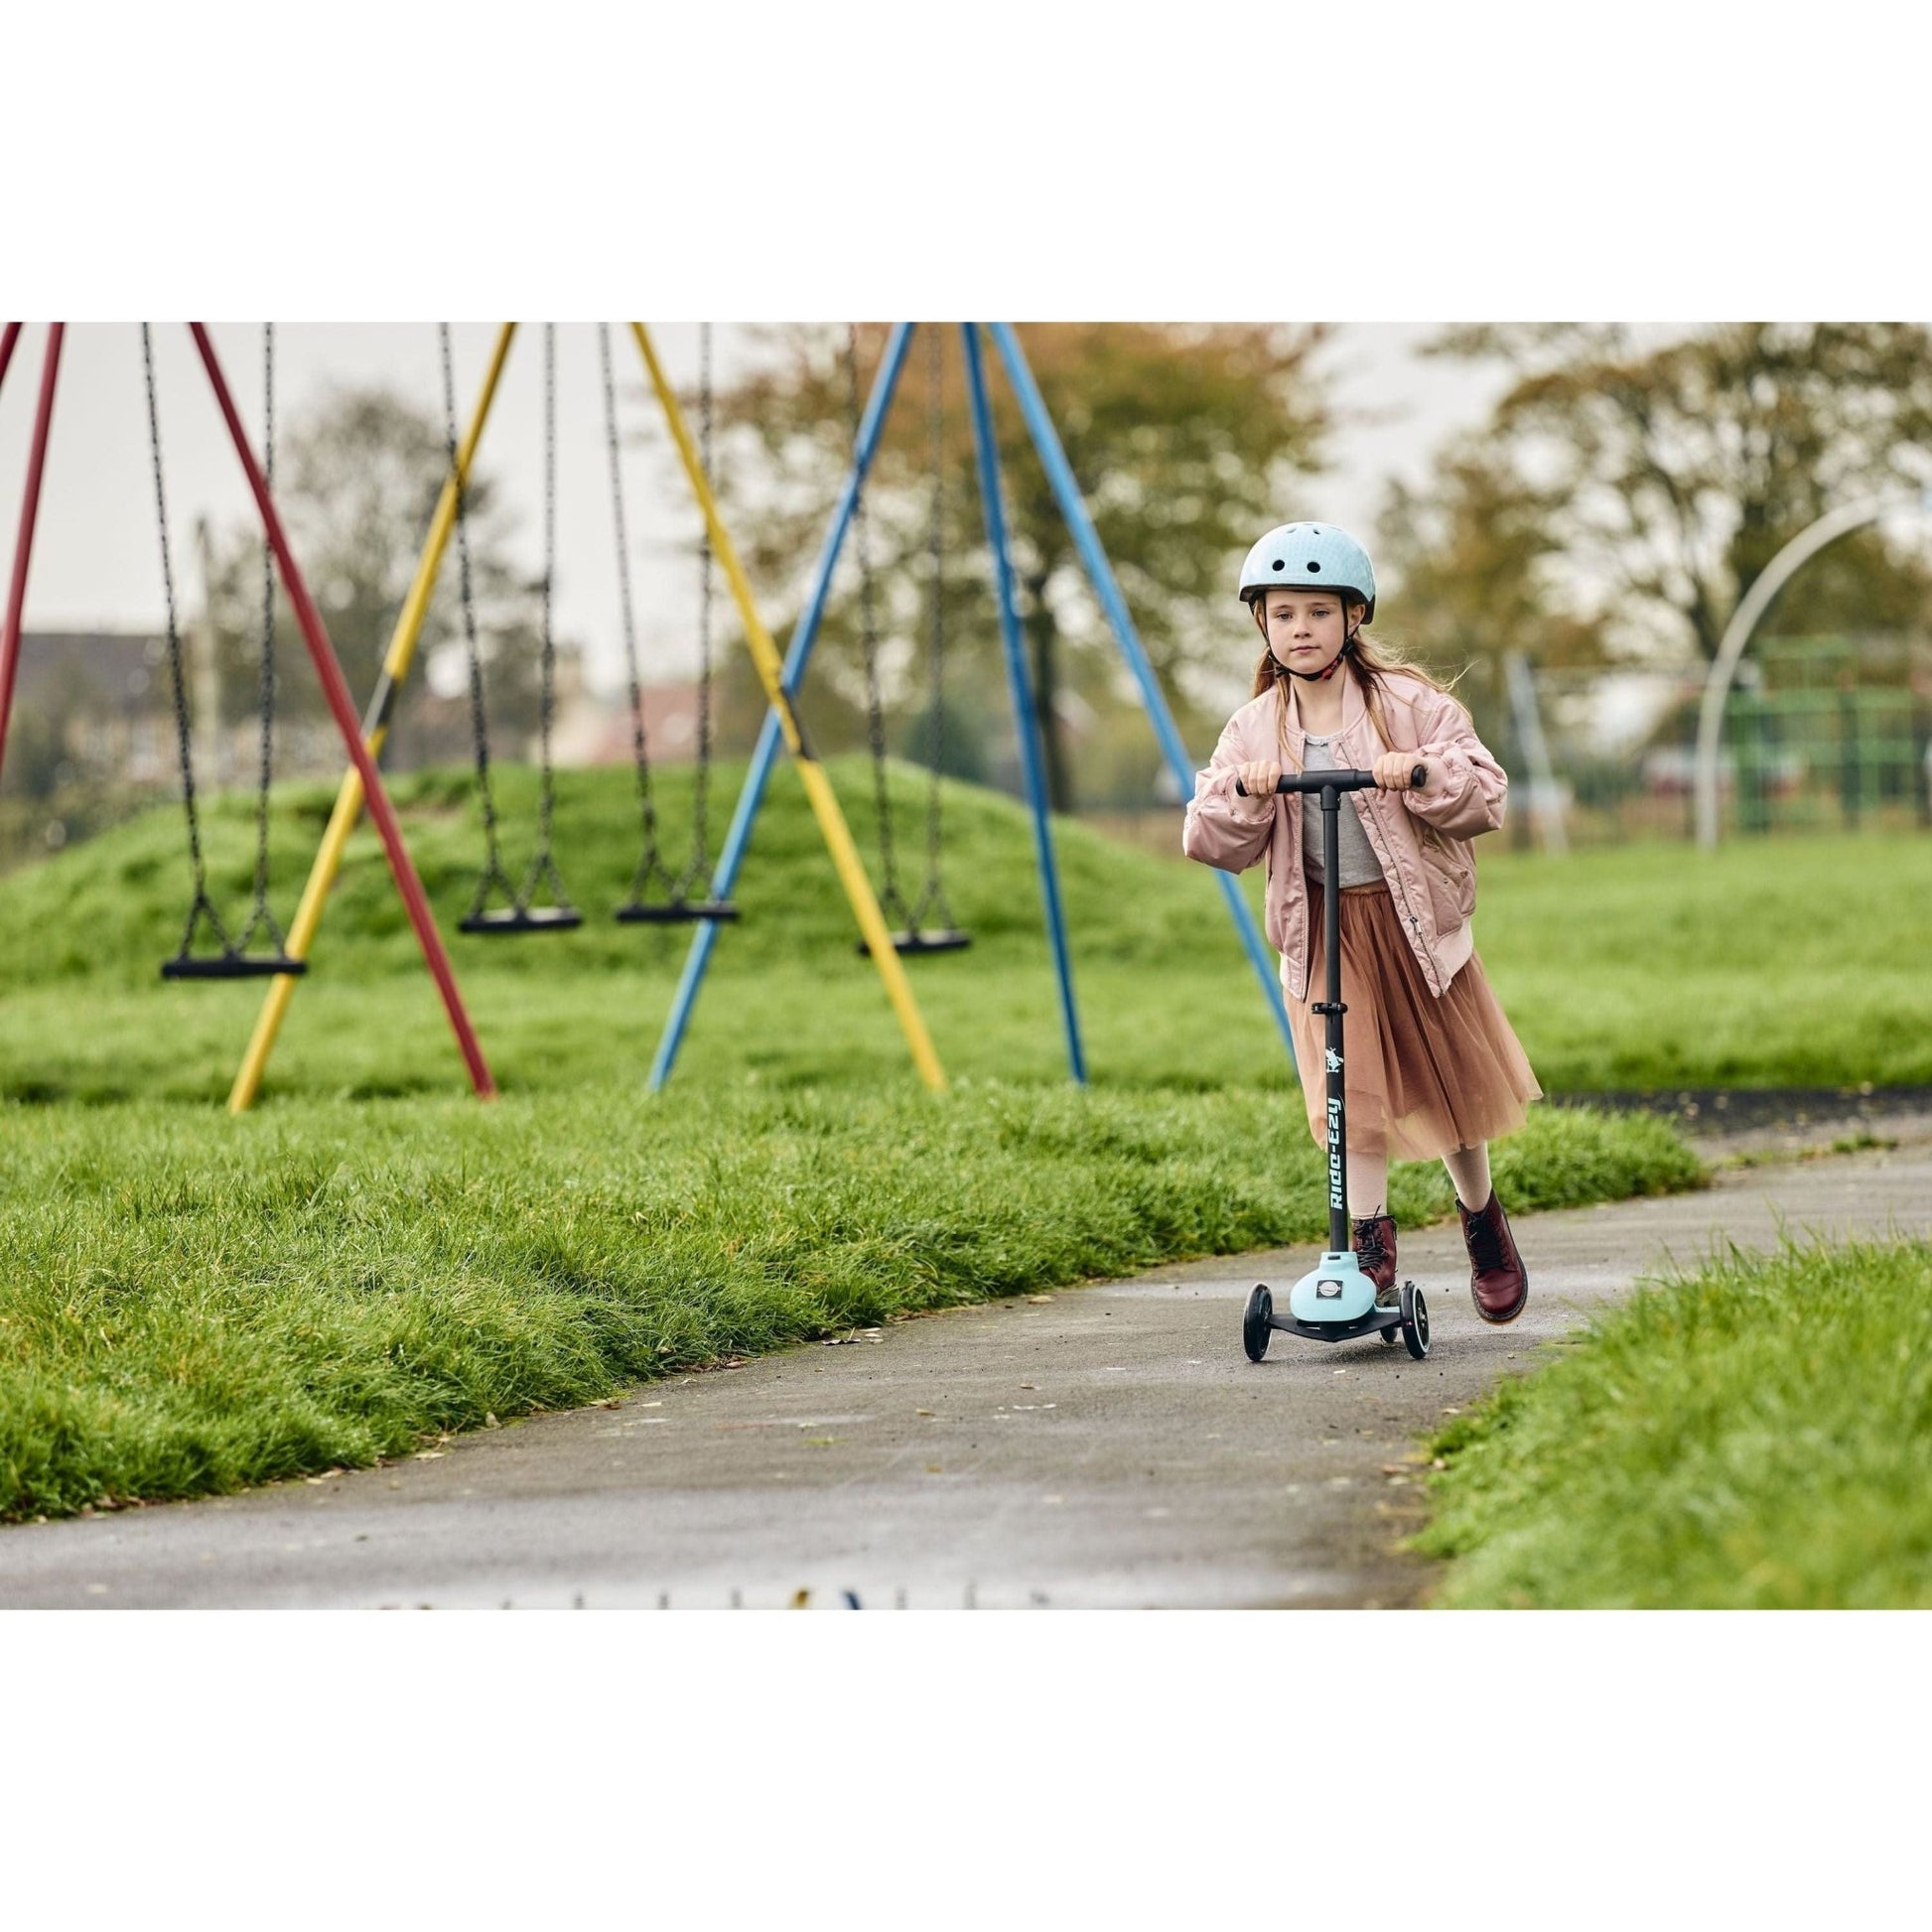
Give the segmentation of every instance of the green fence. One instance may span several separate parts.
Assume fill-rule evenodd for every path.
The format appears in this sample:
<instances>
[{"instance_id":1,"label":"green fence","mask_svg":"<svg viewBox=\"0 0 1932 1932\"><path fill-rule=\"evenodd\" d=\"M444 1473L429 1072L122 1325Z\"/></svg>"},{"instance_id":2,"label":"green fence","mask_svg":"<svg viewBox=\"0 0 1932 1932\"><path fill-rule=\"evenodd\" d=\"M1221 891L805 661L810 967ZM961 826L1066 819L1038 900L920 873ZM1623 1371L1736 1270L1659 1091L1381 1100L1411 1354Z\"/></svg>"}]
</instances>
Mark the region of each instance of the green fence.
<instances>
[{"instance_id":1,"label":"green fence","mask_svg":"<svg viewBox=\"0 0 1932 1932\"><path fill-rule=\"evenodd\" d=\"M1925 683L1913 646L1893 639L1769 639L1759 648L1754 675L1731 694L1725 719L1732 825L1740 833L1932 824L1932 795L1928 795L1927 746L1932 732L1932 702L1918 687Z\"/></svg>"}]
</instances>

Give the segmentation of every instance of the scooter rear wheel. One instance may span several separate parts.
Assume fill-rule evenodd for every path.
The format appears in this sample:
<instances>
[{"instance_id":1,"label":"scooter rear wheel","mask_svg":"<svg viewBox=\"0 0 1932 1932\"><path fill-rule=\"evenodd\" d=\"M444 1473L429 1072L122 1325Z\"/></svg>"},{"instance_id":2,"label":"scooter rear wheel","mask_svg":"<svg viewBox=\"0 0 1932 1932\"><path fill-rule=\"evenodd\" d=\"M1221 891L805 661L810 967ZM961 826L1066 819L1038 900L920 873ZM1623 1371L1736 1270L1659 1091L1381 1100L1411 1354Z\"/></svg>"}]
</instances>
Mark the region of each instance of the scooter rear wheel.
<instances>
[{"instance_id":1,"label":"scooter rear wheel","mask_svg":"<svg viewBox=\"0 0 1932 1932\"><path fill-rule=\"evenodd\" d=\"M1248 1297L1243 1323L1243 1345L1249 1361L1258 1363L1264 1359L1272 1332L1272 1293L1266 1285L1257 1285Z\"/></svg>"}]
</instances>

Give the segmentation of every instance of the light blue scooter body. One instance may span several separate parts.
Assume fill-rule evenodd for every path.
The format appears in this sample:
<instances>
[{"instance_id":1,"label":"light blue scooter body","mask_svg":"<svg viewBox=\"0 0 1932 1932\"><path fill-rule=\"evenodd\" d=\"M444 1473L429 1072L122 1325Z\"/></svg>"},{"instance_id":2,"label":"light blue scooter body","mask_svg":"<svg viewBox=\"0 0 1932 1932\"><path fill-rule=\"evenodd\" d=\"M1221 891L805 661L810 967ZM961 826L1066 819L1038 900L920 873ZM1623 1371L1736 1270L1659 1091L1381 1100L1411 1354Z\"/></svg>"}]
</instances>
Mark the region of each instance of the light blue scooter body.
<instances>
[{"instance_id":1,"label":"light blue scooter body","mask_svg":"<svg viewBox=\"0 0 1932 1932\"><path fill-rule=\"evenodd\" d=\"M1289 1294L1290 1312L1297 1320L1309 1323L1338 1323L1356 1320L1375 1310L1375 1281L1363 1272L1354 1252L1324 1252L1317 1267L1295 1283Z\"/></svg>"}]
</instances>

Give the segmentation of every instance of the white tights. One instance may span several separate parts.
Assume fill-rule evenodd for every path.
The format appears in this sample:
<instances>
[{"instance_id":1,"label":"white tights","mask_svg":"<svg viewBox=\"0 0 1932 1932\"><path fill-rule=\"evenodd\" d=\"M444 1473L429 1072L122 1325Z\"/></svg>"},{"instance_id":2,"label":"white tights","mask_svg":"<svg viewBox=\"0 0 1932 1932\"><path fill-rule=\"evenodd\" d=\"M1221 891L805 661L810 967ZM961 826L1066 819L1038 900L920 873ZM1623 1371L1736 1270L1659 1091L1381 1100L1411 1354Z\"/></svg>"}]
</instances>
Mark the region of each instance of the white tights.
<instances>
[{"instance_id":1,"label":"white tights","mask_svg":"<svg viewBox=\"0 0 1932 1932\"><path fill-rule=\"evenodd\" d=\"M1368 1218L1386 1213L1388 1163L1386 1155L1349 1152L1346 1157L1346 1178L1351 1218ZM1442 1157L1461 1204L1473 1213L1485 1206L1493 1189L1487 1146L1483 1144L1469 1149L1458 1149Z\"/></svg>"}]
</instances>

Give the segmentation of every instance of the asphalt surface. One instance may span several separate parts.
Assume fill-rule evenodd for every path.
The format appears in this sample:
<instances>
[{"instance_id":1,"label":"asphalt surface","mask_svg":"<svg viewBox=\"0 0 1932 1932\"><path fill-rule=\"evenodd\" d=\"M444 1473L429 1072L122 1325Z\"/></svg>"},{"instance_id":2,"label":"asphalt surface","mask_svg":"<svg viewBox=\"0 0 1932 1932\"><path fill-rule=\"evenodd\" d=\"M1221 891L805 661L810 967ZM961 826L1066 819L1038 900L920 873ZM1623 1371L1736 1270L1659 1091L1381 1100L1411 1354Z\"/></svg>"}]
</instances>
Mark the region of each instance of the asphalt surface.
<instances>
[{"instance_id":1,"label":"asphalt surface","mask_svg":"<svg viewBox=\"0 0 1932 1932\"><path fill-rule=\"evenodd\" d=\"M1404 1605L1423 1599L1433 1572L1397 1545L1423 1517L1415 1443L1646 1272L1699 1260L1719 1237L1762 1248L1791 1233L1932 1233L1932 1138L1885 1150L1723 1172L1709 1192L1519 1218L1514 1225L1533 1277L1529 1311L1506 1329L1480 1323L1468 1300L1466 1259L1455 1226L1402 1235L1400 1268L1429 1294L1435 1345L1423 1363L1372 1338L1333 1347L1277 1334L1266 1363L1248 1364L1239 1345L1242 1302L1257 1280L1284 1289L1313 1258L1302 1250L1177 1266L1138 1278L936 1315L643 1389L621 1402L459 1438L408 1461L191 1504L134 1509L0 1531L0 1606L865 1607Z\"/></svg>"}]
</instances>

